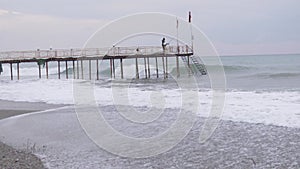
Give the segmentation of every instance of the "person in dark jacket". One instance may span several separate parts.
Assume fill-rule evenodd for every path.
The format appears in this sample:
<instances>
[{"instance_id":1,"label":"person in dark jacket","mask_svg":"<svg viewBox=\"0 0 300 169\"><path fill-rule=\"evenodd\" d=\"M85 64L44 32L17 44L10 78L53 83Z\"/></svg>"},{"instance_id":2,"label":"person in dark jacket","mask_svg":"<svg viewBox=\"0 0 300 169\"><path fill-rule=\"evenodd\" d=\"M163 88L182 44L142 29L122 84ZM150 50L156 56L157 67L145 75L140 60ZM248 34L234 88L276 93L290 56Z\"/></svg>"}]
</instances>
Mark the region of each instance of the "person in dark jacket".
<instances>
[{"instance_id":1,"label":"person in dark jacket","mask_svg":"<svg viewBox=\"0 0 300 169\"><path fill-rule=\"evenodd\" d=\"M162 41L162 47L164 52L166 48L166 46L169 44L165 42L165 38L163 38Z\"/></svg>"}]
</instances>

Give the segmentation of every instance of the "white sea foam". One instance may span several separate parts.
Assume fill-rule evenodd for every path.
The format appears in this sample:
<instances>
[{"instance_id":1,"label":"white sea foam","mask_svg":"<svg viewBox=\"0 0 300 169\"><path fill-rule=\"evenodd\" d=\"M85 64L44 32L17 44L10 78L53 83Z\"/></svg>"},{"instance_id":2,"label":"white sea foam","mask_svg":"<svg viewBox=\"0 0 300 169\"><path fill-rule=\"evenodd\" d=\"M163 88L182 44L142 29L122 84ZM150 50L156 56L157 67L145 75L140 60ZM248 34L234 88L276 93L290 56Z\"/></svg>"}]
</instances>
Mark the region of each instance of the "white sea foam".
<instances>
[{"instance_id":1,"label":"white sea foam","mask_svg":"<svg viewBox=\"0 0 300 169\"><path fill-rule=\"evenodd\" d=\"M262 92L248 91L227 91L224 111L222 119L236 121L240 121L252 123L260 123L292 127L300 127L300 93L297 91L266 91ZM16 101L39 102L43 102L55 104L73 104L73 80L58 80L50 79L48 80L32 80L10 81L1 82L0 99L7 100ZM151 107L151 96L155 99L161 99L159 98L154 98L158 95L153 95L153 92L161 92L165 101L165 108L182 108L181 90L177 89L165 89L149 90L140 86L138 87L132 87L128 89L128 94L122 95L117 97L128 97L129 104L135 106L146 106ZM115 102L113 93L111 88L107 87L102 87L96 84L95 89L95 99L99 104L104 105L123 104L121 103ZM204 89L199 91L199 103L200 107L199 114L201 116L207 117L210 109L212 96L212 91Z\"/></svg>"},{"instance_id":2,"label":"white sea foam","mask_svg":"<svg viewBox=\"0 0 300 169\"><path fill-rule=\"evenodd\" d=\"M20 66L20 76L21 78L25 78L27 76L35 76L37 77L39 72L37 64L35 66L33 62L30 66L24 67L21 63ZM8 77L10 76L10 66L7 64L3 64L3 74L2 72L1 76ZM57 67L51 66L49 66L48 72L49 70L49 75L53 74L57 74ZM12 70L14 76L17 75L17 70L16 65L13 65ZM45 69L42 65L41 70L42 68L42 75L44 75L46 70ZM61 68L61 72L66 70L63 68Z\"/></svg>"}]
</instances>

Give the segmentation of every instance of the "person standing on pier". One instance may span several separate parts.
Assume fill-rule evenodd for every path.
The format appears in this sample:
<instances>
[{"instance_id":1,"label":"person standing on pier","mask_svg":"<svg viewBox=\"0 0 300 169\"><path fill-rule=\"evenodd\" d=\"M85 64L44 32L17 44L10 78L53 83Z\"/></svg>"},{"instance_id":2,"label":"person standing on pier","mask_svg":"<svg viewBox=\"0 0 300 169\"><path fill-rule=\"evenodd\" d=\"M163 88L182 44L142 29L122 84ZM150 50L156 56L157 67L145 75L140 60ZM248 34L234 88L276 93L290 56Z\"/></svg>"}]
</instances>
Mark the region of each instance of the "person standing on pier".
<instances>
[{"instance_id":1,"label":"person standing on pier","mask_svg":"<svg viewBox=\"0 0 300 169\"><path fill-rule=\"evenodd\" d=\"M169 44L165 42L165 38L163 38L162 41L162 47L164 52L166 48L166 46Z\"/></svg>"}]
</instances>

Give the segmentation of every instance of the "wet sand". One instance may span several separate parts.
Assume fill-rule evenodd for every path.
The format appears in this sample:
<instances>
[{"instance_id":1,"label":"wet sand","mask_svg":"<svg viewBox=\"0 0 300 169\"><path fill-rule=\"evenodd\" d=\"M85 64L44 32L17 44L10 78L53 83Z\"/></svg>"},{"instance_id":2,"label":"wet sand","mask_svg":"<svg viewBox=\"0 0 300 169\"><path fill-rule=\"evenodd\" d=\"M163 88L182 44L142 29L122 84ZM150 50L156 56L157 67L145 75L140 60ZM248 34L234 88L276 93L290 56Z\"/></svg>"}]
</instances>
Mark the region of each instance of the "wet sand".
<instances>
[{"instance_id":1,"label":"wet sand","mask_svg":"<svg viewBox=\"0 0 300 169\"><path fill-rule=\"evenodd\" d=\"M41 160L30 151L23 150L19 150L15 149L0 141L0 169L41 169L45 168ZM2 118L3 119L10 117L19 115L33 112L40 111L52 108L60 107L63 105L52 105L44 103L39 103L17 102L1 100L0 100L0 122Z\"/></svg>"},{"instance_id":2,"label":"wet sand","mask_svg":"<svg viewBox=\"0 0 300 169\"><path fill-rule=\"evenodd\" d=\"M95 145L86 135L78 123L74 109L69 108L61 110L57 110L41 114L37 114L31 117L24 117L16 119L13 123L9 121L2 125L16 130L19 135L13 134L10 139L16 145L21 143L16 138L31 138L37 145L37 147L47 147L43 150L41 149L38 153L44 156L41 160L46 163L51 168L104 168L132 169L188 168L194 169L203 168L243 168L247 169L268 168L288 168L295 169L300 168L300 129L296 128L283 127L270 125L245 123L243 122L221 121L219 126L208 141L204 144L199 144L198 140L205 118L199 117L192 130L180 143L170 150L154 157L138 159L119 157L104 150ZM170 109L166 110L167 115L158 120L160 124L156 123L138 127L134 124L125 124L117 113L113 106L103 106L102 109L105 117L113 127L127 135L142 137L153 135L164 130L164 128L169 126L169 122L167 118L173 119L174 110ZM11 130L1 132L8 134ZM30 127L29 124L30 124L36 127ZM18 126L13 125L18 122Z\"/></svg>"}]
</instances>

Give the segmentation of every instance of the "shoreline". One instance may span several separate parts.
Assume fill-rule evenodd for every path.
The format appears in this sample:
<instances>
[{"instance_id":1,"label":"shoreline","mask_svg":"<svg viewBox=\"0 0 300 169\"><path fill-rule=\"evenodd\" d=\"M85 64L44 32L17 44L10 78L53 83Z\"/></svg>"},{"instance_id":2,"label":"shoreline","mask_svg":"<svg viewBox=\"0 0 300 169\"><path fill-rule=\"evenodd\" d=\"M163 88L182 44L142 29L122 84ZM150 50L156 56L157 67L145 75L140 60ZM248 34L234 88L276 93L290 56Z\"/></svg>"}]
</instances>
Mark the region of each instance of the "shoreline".
<instances>
[{"instance_id":1,"label":"shoreline","mask_svg":"<svg viewBox=\"0 0 300 169\"><path fill-rule=\"evenodd\" d=\"M38 156L33 153L29 151L22 150L16 149L10 146L6 143L0 141L0 168L8 169L11 168L17 169L17 168L21 169L25 168L36 169L42 169L46 168L45 165ZM53 108L58 108L63 106L65 105L53 105L45 103L37 102L38 103L28 102L21 102L2 100L0 98L0 121L3 119L9 118L15 116L21 115L34 112L41 111Z\"/></svg>"},{"instance_id":2,"label":"shoreline","mask_svg":"<svg viewBox=\"0 0 300 169\"><path fill-rule=\"evenodd\" d=\"M37 115L38 127L29 133L28 137L34 139L34 133L39 133L41 129L46 132L45 139L36 145L41 146L51 147L41 156L14 149L6 145L2 149L11 153L11 158L7 157L11 161L3 161L13 166L7 168L18 168L18 165L34 165L27 168L41 168L41 163L45 169L49 161L49 167L56 168L79 168L84 166L90 168L116 167L137 169L154 167L161 168L169 168L172 166L196 168L222 168L226 167L239 168L274 168L298 168L300 165L296 159L300 156L299 151L300 145L297 141L300 137L298 128L269 125L258 123L237 122L228 120L221 120L218 127L209 140L204 144L198 144L199 133L206 118L198 117L193 129L180 143L170 150L162 154L150 158L142 159L121 158L105 151L96 146L90 141L77 123L77 120L72 108L67 108L62 110L52 110L46 113ZM138 132L135 126L126 126L118 115L113 106L101 106L105 115L114 127L121 131L134 136L143 136L157 132L151 129L155 126L157 131L163 129L166 121L162 120L163 125L151 125ZM6 105L20 105L19 109L26 109L17 111L22 114L29 109L37 111L42 108L52 109L56 107L66 106L64 105L50 105L43 103L35 103L13 102ZM26 124L31 124L26 122L20 126L8 125L8 131L11 129L17 131L26 131ZM60 119L47 131L49 119ZM21 117L14 122L19 123L29 118ZM174 113L173 109L166 109L170 116ZM57 135L57 130L62 130L63 135ZM14 159L18 159L21 162L14 163ZM0 161L0 169L5 167L1 166L3 162ZM47 141L53 142L47 146ZM17 138L21 136L14 134ZM9 113L12 111L7 109ZM6 144L14 144L9 142ZM6 107L2 106L3 110Z\"/></svg>"}]
</instances>

